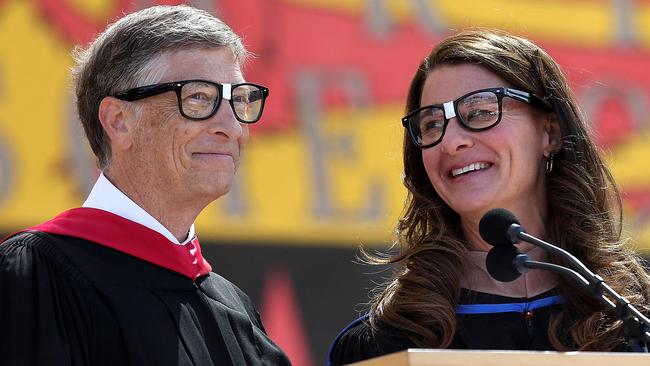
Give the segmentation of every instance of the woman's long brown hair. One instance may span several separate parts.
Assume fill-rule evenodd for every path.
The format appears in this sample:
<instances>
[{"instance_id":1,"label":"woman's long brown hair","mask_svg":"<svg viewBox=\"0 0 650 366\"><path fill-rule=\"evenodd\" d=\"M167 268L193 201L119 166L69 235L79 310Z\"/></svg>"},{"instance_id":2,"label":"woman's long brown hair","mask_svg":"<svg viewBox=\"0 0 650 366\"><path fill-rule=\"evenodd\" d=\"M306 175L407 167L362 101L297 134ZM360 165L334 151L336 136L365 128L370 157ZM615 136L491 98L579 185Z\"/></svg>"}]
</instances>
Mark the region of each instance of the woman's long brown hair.
<instances>
[{"instance_id":1,"label":"woman's long brown hair","mask_svg":"<svg viewBox=\"0 0 650 366\"><path fill-rule=\"evenodd\" d=\"M562 148L556 155L553 171L546 178L547 209L546 226L548 239L573 254L604 279L616 291L647 314L650 309L650 278L641 266L639 257L627 246L622 236L622 213L620 196L613 178L591 136L591 131L565 78L556 62L543 50L526 39L497 31L468 30L444 39L421 63L411 83L405 112L419 108L424 83L429 73L439 65L479 64L498 75L514 87L537 94L551 103L562 133ZM381 324L398 329L420 347L447 347L454 337L456 326L455 308L460 294L460 280L468 262L468 252L460 228L460 217L440 197L432 186L424 168L421 149L413 144L405 130L403 145L405 184L408 194L403 215L398 225L398 253L391 256L365 255L373 263L393 263L395 270L393 278L377 290L371 303L370 322L375 329ZM557 289L566 299L565 310L550 320L549 338L557 350L611 350L622 342L621 324L611 312L571 282L561 280ZM566 265L560 258L552 257L553 262Z\"/></svg>"}]
</instances>

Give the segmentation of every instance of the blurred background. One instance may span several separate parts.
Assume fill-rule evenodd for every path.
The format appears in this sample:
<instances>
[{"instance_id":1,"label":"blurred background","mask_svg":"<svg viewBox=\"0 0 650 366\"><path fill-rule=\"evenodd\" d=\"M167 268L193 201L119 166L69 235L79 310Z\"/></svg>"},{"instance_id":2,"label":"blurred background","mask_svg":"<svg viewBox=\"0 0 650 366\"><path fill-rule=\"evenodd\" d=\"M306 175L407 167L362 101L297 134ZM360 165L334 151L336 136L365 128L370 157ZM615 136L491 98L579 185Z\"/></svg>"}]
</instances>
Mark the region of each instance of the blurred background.
<instances>
[{"instance_id":1,"label":"blurred background","mask_svg":"<svg viewBox=\"0 0 650 366\"><path fill-rule=\"evenodd\" d=\"M232 192L205 210L196 223L204 252L216 271L232 280L256 301L270 335L286 350L296 366L324 364L329 346L339 330L362 313L369 291L389 273L354 262L359 246L385 250L393 239L394 227L403 207L405 191L401 184L401 147L403 132L400 122L408 85L419 62L444 35L469 27L501 28L527 37L542 45L561 65L582 104L624 194L626 228L637 250L650 255L650 0L466 0L198 0L185 2L217 14L242 36L247 47L257 55L245 68L246 79L270 87L270 99L261 123L256 125ZM113 0L0 0L0 234L37 224L83 202L98 173L78 123L70 85L71 48L86 44L119 15L156 4L177 4L181 1Z\"/></svg>"}]
</instances>

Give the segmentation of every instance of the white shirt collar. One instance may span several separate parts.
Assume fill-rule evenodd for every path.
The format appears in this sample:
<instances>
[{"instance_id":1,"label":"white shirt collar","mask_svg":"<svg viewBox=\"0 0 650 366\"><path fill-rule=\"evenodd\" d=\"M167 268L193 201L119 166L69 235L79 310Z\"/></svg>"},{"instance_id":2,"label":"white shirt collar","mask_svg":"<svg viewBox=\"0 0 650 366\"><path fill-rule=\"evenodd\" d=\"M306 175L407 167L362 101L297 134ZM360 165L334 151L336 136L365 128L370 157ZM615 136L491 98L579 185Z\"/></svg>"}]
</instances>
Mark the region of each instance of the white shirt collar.
<instances>
[{"instance_id":1,"label":"white shirt collar","mask_svg":"<svg viewBox=\"0 0 650 366\"><path fill-rule=\"evenodd\" d=\"M105 177L102 172L85 202L82 207L95 208L107 211L147 227L161 234L173 243L183 245L189 242L195 236L195 228L193 223L189 229L188 236L182 243L165 227L157 220L138 205L122 192Z\"/></svg>"}]
</instances>

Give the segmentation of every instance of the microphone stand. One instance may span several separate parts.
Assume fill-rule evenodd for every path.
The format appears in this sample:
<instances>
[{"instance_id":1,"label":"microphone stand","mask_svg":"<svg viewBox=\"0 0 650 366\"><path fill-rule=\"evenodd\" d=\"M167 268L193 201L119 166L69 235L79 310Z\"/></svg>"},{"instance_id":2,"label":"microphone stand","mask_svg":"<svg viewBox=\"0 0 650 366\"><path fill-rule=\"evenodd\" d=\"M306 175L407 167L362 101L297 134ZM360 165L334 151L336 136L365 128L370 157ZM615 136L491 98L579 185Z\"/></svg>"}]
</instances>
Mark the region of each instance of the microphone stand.
<instances>
[{"instance_id":1,"label":"microphone stand","mask_svg":"<svg viewBox=\"0 0 650 366\"><path fill-rule=\"evenodd\" d=\"M518 243L522 240L544 249L561 257L568 259L575 271L565 267L549 263L530 261L526 255L518 255L515 260L517 267L538 268L562 273L571 277L596 298L613 310L615 314L623 323L623 333L629 341L630 346L634 352L648 352L647 344L650 343L650 320L637 309L625 298L612 289L602 278L591 271L577 258L565 250L535 237L525 232L519 224L514 223L508 229L508 235L512 243ZM612 297L614 301L607 297Z\"/></svg>"},{"instance_id":2,"label":"microphone stand","mask_svg":"<svg viewBox=\"0 0 650 366\"><path fill-rule=\"evenodd\" d=\"M589 282L582 276L574 270L555 264L543 262L535 261L529 259L528 255L524 254L520 254L515 257L515 265L519 273L526 273L530 269L539 269L546 270L559 273L570 277L582 286L582 287L587 288L589 287Z\"/></svg>"}]
</instances>

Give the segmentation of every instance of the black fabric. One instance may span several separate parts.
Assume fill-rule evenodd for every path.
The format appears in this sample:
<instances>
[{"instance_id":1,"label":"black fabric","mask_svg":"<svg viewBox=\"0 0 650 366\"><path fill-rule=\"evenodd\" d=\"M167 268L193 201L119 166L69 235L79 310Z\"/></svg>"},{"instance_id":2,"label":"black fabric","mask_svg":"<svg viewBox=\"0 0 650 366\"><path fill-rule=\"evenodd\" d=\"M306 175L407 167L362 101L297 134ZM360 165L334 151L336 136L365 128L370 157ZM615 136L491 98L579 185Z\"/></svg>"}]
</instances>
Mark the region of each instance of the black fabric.
<instances>
[{"instance_id":1,"label":"black fabric","mask_svg":"<svg viewBox=\"0 0 650 366\"><path fill-rule=\"evenodd\" d=\"M457 331L449 348L454 349L515 350L554 350L548 338L548 329L549 321L552 315L561 311L563 305L553 305L535 309L530 317L526 317L521 313L516 312L477 314L465 314L457 315ZM345 330L337 339L331 349L329 364L333 366L342 365L388 354L411 348L419 348L414 343L398 330L381 324L377 330L371 329L367 320L361 319ZM503 304L527 302L550 296L556 295L555 291L548 292L529 299L525 298L514 298L466 290L462 290L460 304Z\"/></svg>"},{"instance_id":2,"label":"black fabric","mask_svg":"<svg viewBox=\"0 0 650 366\"><path fill-rule=\"evenodd\" d=\"M285 355L266 335L258 314L247 296L231 283L213 272L194 281L184 276L106 247L80 239L37 232L26 232L9 239L0 246L0 365L291 365Z\"/></svg>"}]
</instances>

